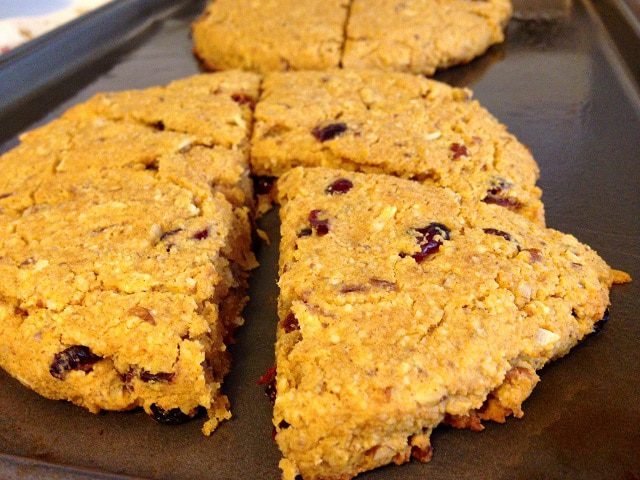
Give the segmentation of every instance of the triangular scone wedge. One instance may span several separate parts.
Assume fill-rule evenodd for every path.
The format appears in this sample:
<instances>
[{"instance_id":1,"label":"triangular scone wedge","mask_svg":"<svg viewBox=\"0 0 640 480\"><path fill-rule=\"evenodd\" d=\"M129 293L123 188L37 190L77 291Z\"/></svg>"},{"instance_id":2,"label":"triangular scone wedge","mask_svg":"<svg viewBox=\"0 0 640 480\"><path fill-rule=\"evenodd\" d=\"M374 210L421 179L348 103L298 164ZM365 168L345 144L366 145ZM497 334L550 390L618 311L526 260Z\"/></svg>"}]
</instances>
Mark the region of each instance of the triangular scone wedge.
<instances>
[{"instance_id":1,"label":"triangular scone wedge","mask_svg":"<svg viewBox=\"0 0 640 480\"><path fill-rule=\"evenodd\" d=\"M592 250L569 235L537 226L519 215L481 203L464 203L453 191L387 176L317 168L296 168L278 180L282 225L278 338L276 348L277 371L274 422L277 442L284 455L281 465L287 480L300 473L304 479L348 479L363 471L393 462L402 464L413 456L424 461L431 457L430 432L448 416L464 417L484 404L490 392L515 376L514 368L525 364L537 369L551 358L564 354L602 318L608 306L613 270Z\"/></svg>"},{"instance_id":2,"label":"triangular scone wedge","mask_svg":"<svg viewBox=\"0 0 640 480\"><path fill-rule=\"evenodd\" d=\"M160 422L174 425L206 409L209 417L202 430L207 434L230 415L228 401L220 388L230 363L227 348L236 327L242 323L241 312L246 300L247 272L257 265L251 248L252 185L249 176L247 144L251 118L251 103L258 95L259 76L247 73L226 72L191 77L163 87L100 95L72 109L61 118L21 136L21 144L0 158L0 308L0 366L27 386L48 398L68 400L92 411L142 408Z\"/></svg>"}]
</instances>

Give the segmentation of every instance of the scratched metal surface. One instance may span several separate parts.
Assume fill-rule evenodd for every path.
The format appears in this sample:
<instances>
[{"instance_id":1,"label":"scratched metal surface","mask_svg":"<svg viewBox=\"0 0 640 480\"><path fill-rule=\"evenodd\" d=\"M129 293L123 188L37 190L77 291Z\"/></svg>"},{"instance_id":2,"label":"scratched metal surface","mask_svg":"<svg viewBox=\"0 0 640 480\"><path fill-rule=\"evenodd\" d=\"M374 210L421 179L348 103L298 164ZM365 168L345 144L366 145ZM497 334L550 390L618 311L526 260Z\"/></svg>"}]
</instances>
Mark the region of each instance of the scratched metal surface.
<instances>
[{"instance_id":1,"label":"scratched metal surface","mask_svg":"<svg viewBox=\"0 0 640 480\"><path fill-rule=\"evenodd\" d=\"M564 0L521 2L517 17L510 23L507 42L470 64L438 74L440 80L473 88L477 97L531 149L541 166L548 225L572 233L595 248L611 265L629 272L639 281L612 290L611 320L601 333L588 339L570 355L542 370L542 381L525 405L525 418L490 426L481 434L440 427L433 436L435 454L432 463L383 468L361 476L362 480L431 478L438 479L500 479L640 479L640 383L640 287L640 206L638 190L640 177L640 104L635 83L589 4ZM163 479L278 479L278 450L271 440L271 407L255 380L272 363L276 321L278 226L276 211L259 221L274 242L256 246L261 265L252 278L246 324L233 348L234 366L224 386L232 402L234 419L222 425L209 439L199 433L199 421L173 428L159 426L141 413L92 415L72 405L43 399L0 372L0 477L10 479L61 478L119 478L124 475ZM188 26L203 4L197 0L159 25L144 32L116 52L96 60L60 84L50 84L43 93L18 109L0 111L0 150L14 145L17 132L49 119L98 91L150 86L199 71L190 53Z\"/></svg>"}]
</instances>

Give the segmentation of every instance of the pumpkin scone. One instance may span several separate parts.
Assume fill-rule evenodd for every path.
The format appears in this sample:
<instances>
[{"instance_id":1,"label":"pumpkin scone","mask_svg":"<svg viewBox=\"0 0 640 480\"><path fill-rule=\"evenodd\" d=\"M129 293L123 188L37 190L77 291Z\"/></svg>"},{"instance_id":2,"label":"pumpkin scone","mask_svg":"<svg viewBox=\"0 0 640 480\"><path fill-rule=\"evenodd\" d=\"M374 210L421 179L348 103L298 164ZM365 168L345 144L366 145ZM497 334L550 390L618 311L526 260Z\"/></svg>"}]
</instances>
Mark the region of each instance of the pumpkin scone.
<instances>
[{"instance_id":1,"label":"pumpkin scone","mask_svg":"<svg viewBox=\"0 0 640 480\"><path fill-rule=\"evenodd\" d=\"M511 0L353 0L346 32L346 40L342 62L344 68L369 68L391 71L403 71L431 75L438 69L468 62L481 55L492 45L504 41L504 30L512 14Z\"/></svg>"},{"instance_id":2,"label":"pumpkin scone","mask_svg":"<svg viewBox=\"0 0 640 480\"><path fill-rule=\"evenodd\" d=\"M612 282L625 280L624 275L611 269L595 252L569 235L536 225L520 215L479 202L467 201L451 190L388 176L322 168L294 168L277 181L282 227L280 270L279 323L273 384L268 387L275 397L274 418L277 442L284 455L281 465L285 479L351 478L361 472L393 462L401 465L412 457L427 462L431 457L430 433L441 422L470 427L481 409L490 417L488 399L497 398L504 413L509 405L515 414L537 380L535 371L551 360L567 353L580 339L592 332L607 310Z\"/></svg>"},{"instance_id":3,"label":"pumpkin scone","mask_svg":"<svg viewBox=\"0 0 640 480\"><path fill-rule=\"evenodd\" d=\"M250 117L242 119L248 103L234 101L230 96L244 85L227 73L196 77L184 82L190 91L195 83L230 83L219 113L227 118L219 122L205 104L189 106L189 96L176 87L134 92L100 96L50 124L21 136L22 144L0 158L4 173L0 175L0 325L0 366L24 384L48 398L67 400L93 411L142 408L161 423L178 424L205 409L209 416L202 430L209 434L221 419L230 417L228 401L219 388L230 364L226 346L241 321L248 271L257 264L250 250L251 230L252 188L248 173L247 147ZM185 103L180 121L162 103ZM246 94L257 98L257 76Z\"/></svg>"},{"instance_id":4,"label":"pumpkin scone","mask_svg":"<svg viewBox=\"0 0 640 480\"><path fill-rule=\"evenodd\" d=\"M344 30L347 19L349 0L217 0L209 3L201 17L193 24L194 53L208 70L220 70L238 68L263 72L276 70L323 69L338 67L344 42Z\"/></svg>"},{"instance_id":5,"label":"pumpkin scone","mask_svg":"<svg viewBox=\"0 0 640 480\"><path fill-rule=\"evenodd\" d=\"M267 74L263 82L261 98L256 107L251 150L252 171L257 175L278 176L296 166L319 166L393 175L425 183L448 187L467 199L484 202L497 210L513 210L540 224L544 224L544 208L540 199L542 191L535 185L539 175L538 167L529 150L471 96L470 90L455 88L415 75L400 73L337 70L329 72L282 72Z\"/></svg>"}]
</instances>

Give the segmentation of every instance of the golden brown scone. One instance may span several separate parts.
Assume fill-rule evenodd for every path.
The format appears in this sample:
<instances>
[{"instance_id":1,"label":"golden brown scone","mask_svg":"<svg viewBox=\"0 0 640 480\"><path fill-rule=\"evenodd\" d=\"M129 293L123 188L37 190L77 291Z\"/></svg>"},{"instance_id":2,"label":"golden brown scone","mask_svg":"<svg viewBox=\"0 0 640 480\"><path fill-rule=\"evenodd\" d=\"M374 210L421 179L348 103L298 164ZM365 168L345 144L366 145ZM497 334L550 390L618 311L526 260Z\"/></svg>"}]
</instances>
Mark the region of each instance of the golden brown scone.
<instances>
[{"instance_id":1,"label":"golden brown scone","mask_svg":"<svg viewBox=\"0 0 640 480\"><path fill-rule=\"evenodd\" d=\"M208 70L220 70L238 68L263 72L277 70L324 69L338 67L344 41L344 30L347 17L349 0L216 0L209 4L203 14L193 25L194 53Z\"/></svg>"},{"instance_id":2,"label":"golden brown scone","mask_svg":"<svg viewBox=\"0 0 640 480\"><path fill-rule=\"evenodd\" d=\"M538 379L535 371L551 360L567 353L605 315L615 274L595 252L569 235L540 227L520 215L479 202L470 202L451 190L387 176L321 168L295 168L277 182L282 222L279 313L280 321L276 351L277 368L274 419L285 479L351 478L357 473L393 462L402 464L412 456L427 462L431 457L430 433L442 420L459 427L481 429L481 418L499 419L493 399L516 414Z\"/></svg>"},{"instance_id":3,"label":"golden brown scone","mask_svg":"<svg viewBox=\"0 0 640 480\"><path fill-rule=\"evenodd\" d=\"M248 272L256 263L250 250L252 189L248 173L248 136L251 112L246 102L232 99L234 92L257 99L259 77L231 72L197 77L149 90L100 95L49 124L22 136L20 145L0 158L0 195L0 326L0 366L23 383L48 398L69 400L92 411L142 408L161 423L180 423L204 408L209 414L203 431L210 433L221 419L229 418L228 401L219 389L230 364L226 347L236 327L241 324ZM206 105L215 106L220 117Z\"/></svg>"},{"instance_id":4,"label":"golden brown scone","mask_svg":"<svg viewBox=\"0 0 640 480\"><path fill-rule=\"evenodd\" d=\"M431 75L438 69L468 62L482 54L492 45L504 41L504 30L511 16L512 10L511 0L354 0L351 7L342 66L347 69L364 68L392 71L403 71Z\"/></svg>"},{"instance_id":5,"label":"golden brown scone","mask_svg":"<svg viewBox=\"0 0 640 480\"><path fill-rule=\"evenodd\" d=\"M541 190L535 185L540 171L530 152L513 135L476 101L471 99L471 92L410 74L369 71L333 71L329 72L292 72L268 74L263 81L261 98L256 108L251 160L254 174L277 176L296 166L320 166L375 173L384 173L451 188L465 198L483 201L498 210L511 209L540 224L544 224L544 210L541 200Z\"/></svg>"}]
</instances>

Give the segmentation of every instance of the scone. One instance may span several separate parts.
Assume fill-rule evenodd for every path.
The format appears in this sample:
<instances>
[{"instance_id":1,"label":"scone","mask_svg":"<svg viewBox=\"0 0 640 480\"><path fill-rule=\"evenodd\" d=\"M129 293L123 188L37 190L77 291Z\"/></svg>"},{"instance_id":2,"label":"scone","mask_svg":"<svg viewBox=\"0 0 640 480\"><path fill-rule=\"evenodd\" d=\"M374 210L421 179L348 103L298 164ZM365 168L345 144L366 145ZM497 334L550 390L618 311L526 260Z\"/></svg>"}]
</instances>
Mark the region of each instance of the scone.
<instances>
[{"instance_id":1,"label":"scone","mask_svg":"<svg viewBox=\"0 0 640 480\"><path fill-rule=\"evenodd\" d=\"M400 464L413 457L424 462L431 458L430 433L443 421L466 427L495 397L516 413L536 382L535 370L566 352L593 329L609 306L609 289L615 280L625 280L588 247L569 235L539 227L522 216L465 199L450 190L384 175L355 173L322 168L296 168L277 181L282 223L280 270L279 324L276 353L274 424L277 442L284 455L281 465L286 480L300 474L304 479L351 478L360 472L393 462Z\"/></svg>"},{"instance_id":2,"label":"scone","mask_svg":"<svg viewBox=\"0 0 640 480\"><path fill-rule=\"evenodd\" d=\"M394 175L421 182L449 187L467 199L482 201L496 209L515 211L540 224L544 224L544 208L540 200L541 190L535 185L540 171L529 150L471 96L471 92L410 74L369 71L338 71L327 72L292 72L267 74L263 82L261 98L256 107L251 159L253 172L258 175L277 176L296 166L320 166Z\"/></svg>"},{"instance_id":3,"label":"scone","mask_svg":"<svg viewBox=\"0 0 640 480\"><path fill-rule=\"evenodd\" d=\"M62 118L22 136L20 145L0 158L0 220L0 366L24 384L48 398L67 400L93 411L142 408L160 422L174 425L206 409L205 433L211 432L220 420L229 417L228 401L219 389L230 364L226 346L241 321L248 271L257 264L250 250L252 189L248 174L247 141L252 113L244 97L257 98L259 78L253 75L232 73L199 76L162 88L100 96L72 110Z\"/></svg>"},{"instance_id":4,"label":"scone","mask_svg":"<svg viewBox=\"0 0 640 480\"><path fill-rule=\"evenodd\" d=\"M208 70L220 70L238 68L263 72L276 70L323 69L338 67L342 50L349 0L217 0L210 3L203 14L193 25L194 53Z\"/></svg>"},{"instance_id":5,"label":"scone","mask_svg":"<svg viewBox=\"0 0 640 480\"><path fill-rule=\"evenodd\" d=\"M347 29L342 66L347 69L356 68L380 69L390 71L403 71L431 75L438 69L468 62L482 54L492 45L504 41L504 30L511 16L512 8L510 0L353 0Z\"/></svg>"},{"instance_id":6,"label":"scone","mask_svg":"<svg viewBox=\"0 0 640 480\"><path fill-rule=\"evenodd\" d=\"M309 0L305 1L285 0L216 0L210 2L202 15L193 25L194 52L206 69L217 70L238 68L260 72L313 69L323 70L341 67L346 69L361 68L402 71L431 75L438 68L444 68L469 61L482 54L492 45L504 41L504 30L512 12L510 0Z\"/></svg>"}]
</instances>

